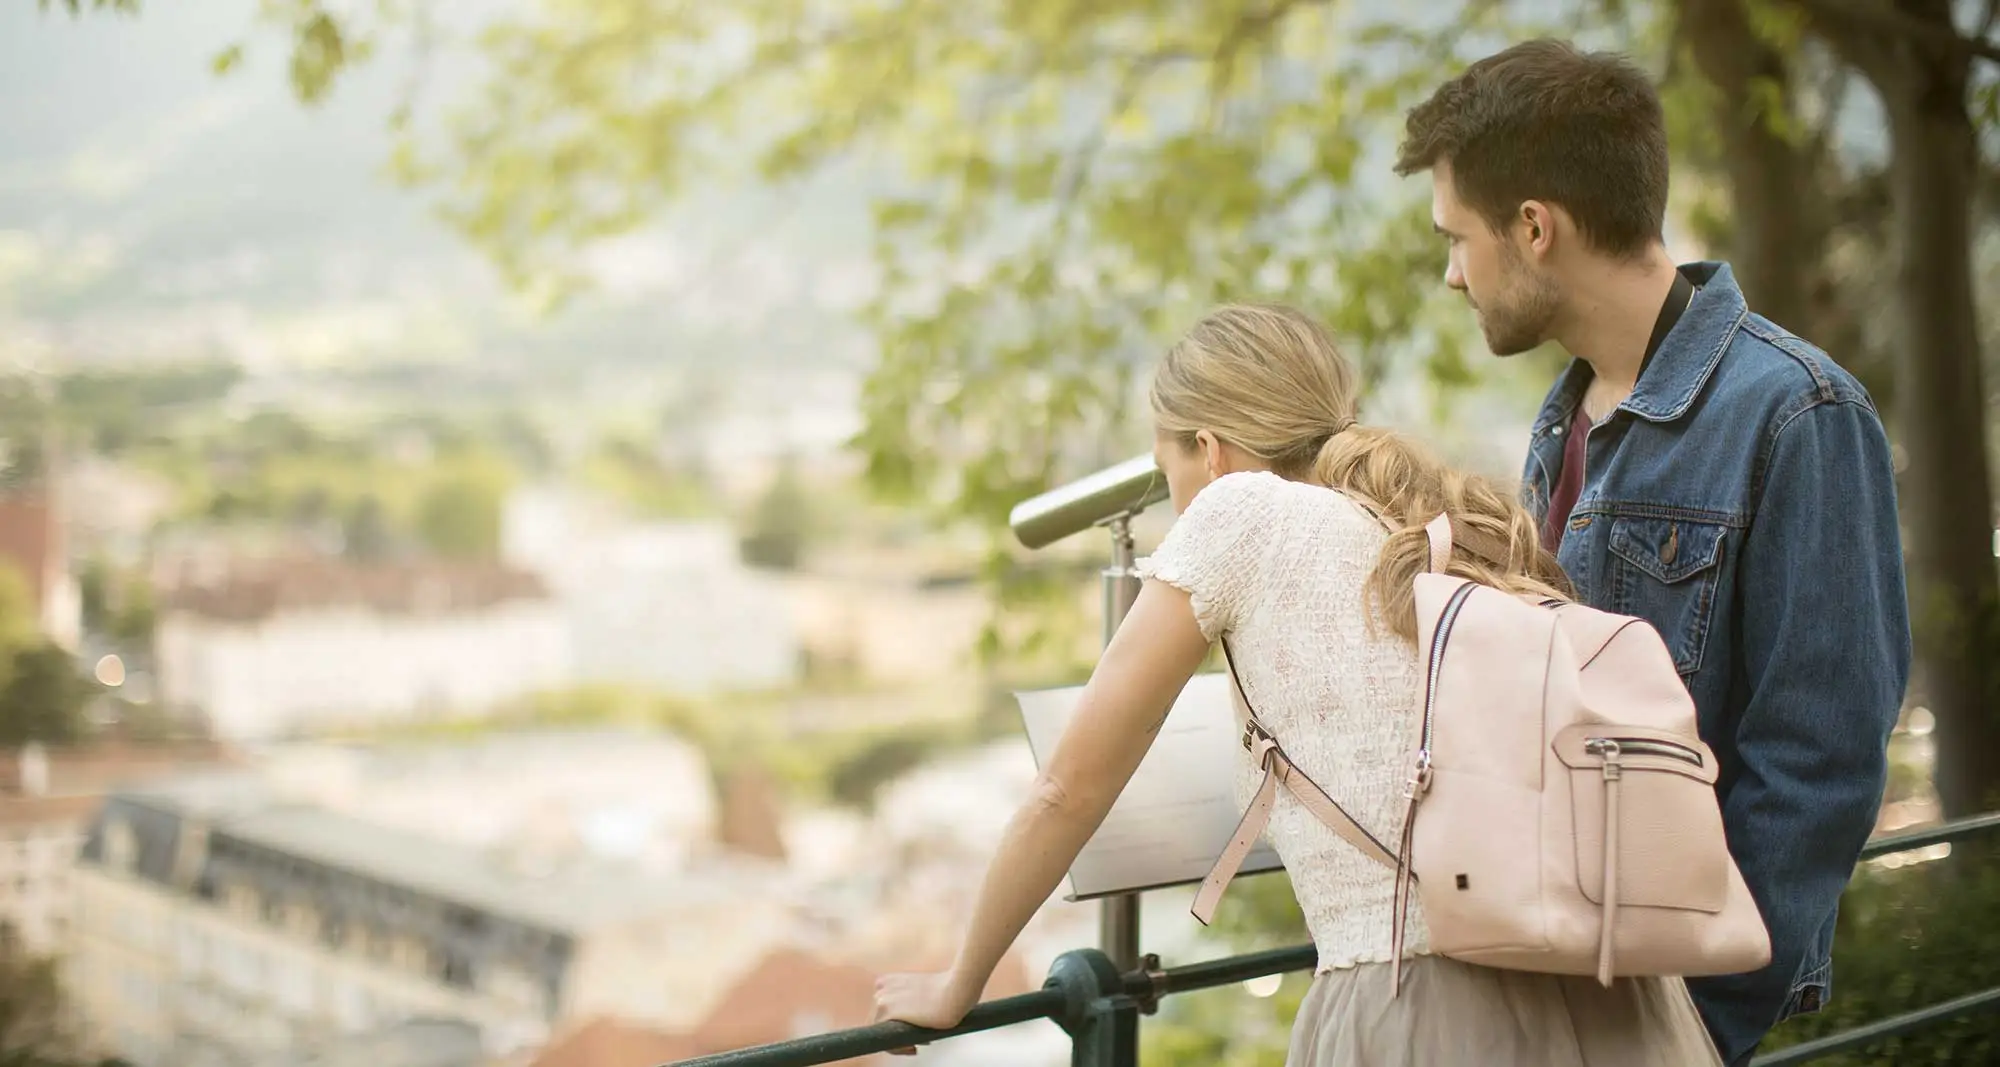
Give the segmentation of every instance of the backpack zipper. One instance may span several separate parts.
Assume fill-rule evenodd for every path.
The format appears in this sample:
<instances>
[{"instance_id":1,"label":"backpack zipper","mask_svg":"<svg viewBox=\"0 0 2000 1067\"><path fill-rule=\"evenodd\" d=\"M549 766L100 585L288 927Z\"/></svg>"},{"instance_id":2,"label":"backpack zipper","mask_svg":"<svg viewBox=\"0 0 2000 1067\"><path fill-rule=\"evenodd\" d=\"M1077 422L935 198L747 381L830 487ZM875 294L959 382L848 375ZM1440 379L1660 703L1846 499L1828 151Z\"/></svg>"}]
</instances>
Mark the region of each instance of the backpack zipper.
<instances>
[{"instance_id":1,"label":"backpack zipper","mask_svg":"<svg viewBox=\"0 0 2000 1067\"><path fill-rule=\"evenodd\" d=\"M1703 765L1702 755L1693 748L1673 742L1642 738L1616 737L1591 737L1585 743L1585 753L1602 757L1609 761L1615 761L1620 754L1651 756L1674 759L1699 767Z\"/></svg>"}]
</instances>

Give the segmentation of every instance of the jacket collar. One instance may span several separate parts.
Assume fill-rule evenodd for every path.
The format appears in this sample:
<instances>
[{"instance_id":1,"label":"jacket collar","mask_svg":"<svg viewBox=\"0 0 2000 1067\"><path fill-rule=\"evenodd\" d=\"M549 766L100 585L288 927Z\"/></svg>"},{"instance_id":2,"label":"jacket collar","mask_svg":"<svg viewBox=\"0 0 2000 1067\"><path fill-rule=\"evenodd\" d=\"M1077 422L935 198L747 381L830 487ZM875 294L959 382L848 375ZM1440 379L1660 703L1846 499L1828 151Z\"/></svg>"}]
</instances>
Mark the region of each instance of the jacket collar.
<instances>
[{"instance_id":1,"label":"jacket collar","mask_svg":"<svg viewBox=\"0 0 2000 1067\"><path fill-rule=\"evenodd\" d=\"M1653 422L1671 422L1685 415L1714 371L1736 330L1747 315L1747 305L1727 262L1703 261L1681 266L1681 270L1698 288L1689 306L1664 339L1620 409ZM1573 358L1536 419L1536 432L1571 419L1593 374L1587 362Z\"/></svg>"}]
</instances>

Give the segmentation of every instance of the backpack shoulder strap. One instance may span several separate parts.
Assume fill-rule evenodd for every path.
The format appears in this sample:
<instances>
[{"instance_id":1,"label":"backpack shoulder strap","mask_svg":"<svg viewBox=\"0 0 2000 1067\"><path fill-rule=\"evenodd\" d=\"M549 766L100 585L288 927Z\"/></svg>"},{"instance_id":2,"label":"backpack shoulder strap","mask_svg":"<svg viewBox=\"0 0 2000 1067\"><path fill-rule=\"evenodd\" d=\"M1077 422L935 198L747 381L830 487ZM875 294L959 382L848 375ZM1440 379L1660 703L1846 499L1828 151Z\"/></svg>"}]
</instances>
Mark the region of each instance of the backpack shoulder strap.
<instances>
[{"instance_id":1,"label":"backpack shoulder strap","mask_svg":"<svg viewBox=\"0 0 2000 1067\"><path fill-rule=\"evenodd\" d=\"M1448 513L1442 511L1425 526L1430 551L1429 568L1431 573L1444 574L1448 566L1453 546L1453 533L1452 526Z\"/></svg>"},{"instance_id":2,"label":"backpack shoulder strap","mask_svg":"<svg viewBox=\"0 0 2000 1067\"><path fill-rule=\"evenodd\" d=\"M1275 806L1276 786L1283 785L1311 814L1352 847L1393 871L1400 869L1397 853L1380 842L1287 757L1273 735L1259 722L1234 667L1226 637L1222 642L1227 669L1247 717L1242 743L1252 753L1265 773L1257 793L1224 851L1203 882L1191 910L1196 919L1207 925L1221 896L1262 833Z\"/></svg>"}]
</instances>

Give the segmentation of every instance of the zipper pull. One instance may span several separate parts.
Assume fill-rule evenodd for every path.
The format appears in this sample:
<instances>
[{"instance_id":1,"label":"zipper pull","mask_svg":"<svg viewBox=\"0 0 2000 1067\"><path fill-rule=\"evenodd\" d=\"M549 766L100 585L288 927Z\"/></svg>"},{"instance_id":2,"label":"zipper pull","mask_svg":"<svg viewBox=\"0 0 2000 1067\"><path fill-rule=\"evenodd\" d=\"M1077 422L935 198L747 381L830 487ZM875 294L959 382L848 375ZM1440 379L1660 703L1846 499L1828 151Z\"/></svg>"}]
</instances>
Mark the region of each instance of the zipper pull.
<instances>
[{"instance_id":1,"label":"zipper pull","mask_svg":"<svg viewBox=\"0 0 2000 1067\"><path fill-rule=\"evenodd\" d=\"M1618 903L1618 870L1620 811L1620 784L1622 780L1621 748L1617 741L1606 738L1593 738L1586 744L1586 750L1600 756L1604 787L1604 812L1602 886L1602 912L1597 979L1607 989L1613 982L1615 926Z\"/></svg>"},{"instance_id":2,"label":"zipper pull","mask_svg":"<svg viewBox=\"0 0 2000 1067\"><path fill-rule=\"evenodd\" d=\"M1587 749L1601 757L1603 778L1607 783L1622 780L1622 765L1620 761L1622 750L1620 743L1612 739L1593 739Z\"/></svg>"},{"instance_id":3,"label":"zipper pull","mask_svg":"<svg viewBox=\"0 0 2000 1067\"><path fill-rule=\"evenodd\" d=\"M1405 784L1403 795L1404 799L1415 802L1427 794L1432 779L1431 754L1427 748L1419 751L1411 773Z\"/></svg>"}]
</instances>

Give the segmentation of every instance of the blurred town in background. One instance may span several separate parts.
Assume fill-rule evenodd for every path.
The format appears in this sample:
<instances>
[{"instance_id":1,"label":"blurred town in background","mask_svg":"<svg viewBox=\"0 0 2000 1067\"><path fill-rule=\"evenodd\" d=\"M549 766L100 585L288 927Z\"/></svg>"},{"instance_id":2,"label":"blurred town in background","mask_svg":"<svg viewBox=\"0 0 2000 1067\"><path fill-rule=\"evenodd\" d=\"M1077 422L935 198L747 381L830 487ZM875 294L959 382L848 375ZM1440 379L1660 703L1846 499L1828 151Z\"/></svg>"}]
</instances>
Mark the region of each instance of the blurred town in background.
<instances>
[{"instance_id":1,"label":"blurred town in background","mask_svg":"<svg viewBox=\"0 0 2000 1067\"><path fill-rule=\"evenodd\" d=\"M353 22L325 20L326 4L15 3L0 12L0 945L3 1043L44 1064L635 1067L867 1022L875 973L945 965L992 846L1035 773L1010 692L1082 679L1098 645L1097 532L1033 555L1011 549L994 520L1016 499L1147 448L1141 389L1149 358L1211 296L1297 296L1331 318L1371 373L1369 417L1424 433L1466 465L1513 478L1553 356L1486 360L1455 296L1382 279L1430 279L1429 254L1357 242L1352 273L1326 274L1332 221L1297 221L1304 244L1251 265L1170 265L1126 277L1096 261L981 283L961 247L931 263L889 252L925 164L840 140L874 105L862 87L794 82L790 122L744 124L741 171L683 173L672 138L607 141L618 124L673 120L615 102L704 59L656 44L669 4L354 5ZM1300 978L1217 991L1147 1024L1163 1062L1273 1062ZM1020 176L1030 154L1003 124L991 136L1011 180L985 261L1006 267L1049 226L1042 206L1078 196L1100 231L1163 261L1138 207ZM1238 927L1201 932L1178 891L1146 898L1145 948L1184 961L1288 930L1282 877L1247 881ZM1420 206L1376 166L1396 112L1377 100L1375 118L1305 160L1391 221ZM1097 907L1053 900L995 978L994 996L1038 987L1054 955L1096 939ZM1726 176L1710 148L1676 175L1675 251L1685 260L1730 252L1715 223ZM1065 1063L1067 1039L1044 1022L926 1049L938 1065ZM1930 710L1910 708L1884 829L1933 820ZM1152 210L1199 215L1167 240L1215 261L1230 214L1146 186ZM1839 294L1880 281L1847 245L1814 310L1895 352ZM894 309L928 272L945 302L984 283L1019 300L982 318ZM1255 138L1183 144L1164 133L1147 165L1230 168ZM1883 120L1863 102L1828 147L1878 167ZM1178 113L1173 98L1120 127L1107 156L1123 165ZM1652 47L1665 6L1598 25L1604 43ZM455 143L467 172L443 181L407 156L429 138ZM843 6L769 3L741 13L766 29L792 16L817 25ZM1453 59L1405 59L1388 102L1445 76ZM1087 302L1144 308L1120 333L1077 318ZM578 141L511 142L509 129L569 120ZM936 195L947 228L975 184L958 172ZM1994 280L1993 226L1982 222L1977 276ZM1473 21L1473 43L1542 23ZM1139 528L1142 552L1168 521L1156 510ZM1244 240L1292 247L1245 217ZM1246 270L1269 292L1228 292ZM1124 17L1180 25L1143 4Z\"/></svg>"}]
</instances>

